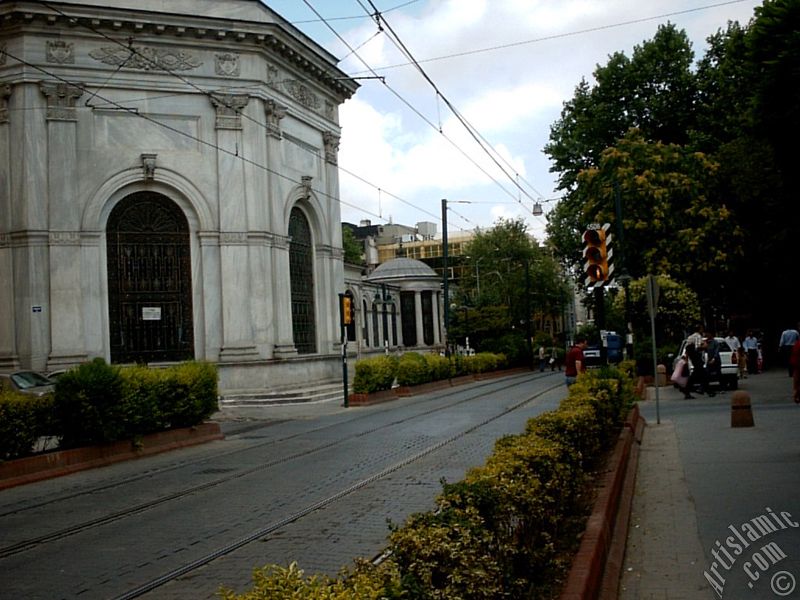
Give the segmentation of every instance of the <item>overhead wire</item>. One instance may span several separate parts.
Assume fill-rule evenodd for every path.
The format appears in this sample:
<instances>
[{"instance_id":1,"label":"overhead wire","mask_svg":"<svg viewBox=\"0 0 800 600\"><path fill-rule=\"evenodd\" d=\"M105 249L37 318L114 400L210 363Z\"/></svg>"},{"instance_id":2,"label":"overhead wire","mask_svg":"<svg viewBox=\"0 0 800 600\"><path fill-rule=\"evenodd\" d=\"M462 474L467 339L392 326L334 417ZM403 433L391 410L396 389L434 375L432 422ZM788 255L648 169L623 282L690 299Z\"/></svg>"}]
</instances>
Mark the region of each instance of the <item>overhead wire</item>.
<instances>
[{"instance_id":1,"label":"overhead wire","mask_svg":"<svg viewBox=\"0 0 800 600\"><path fill-rule=\"evenodd\" d=\"M236 109L219 96L219 92L214 92L201 88L183 76L169 69L159 65L160 69L202 94L221 102L229 108ZM131 56L136 55L149 63L154 64L153 60L137 50L130 41L127 45L93 27L82 25L87 29L113 43L123 47L131 52ZM441 222L441 217L401 197L383 190L390 196L398 201ZM380 187L361 176L337 164L339 170L376 189L380 189ZM44 6L73 22L78 21L45 0L37 0ZM267 130L267 124L237 110L237 114L243 118L258 125ZM361 208L339 199L342 204L354 208ZM118 103L111 101L112 105L118 108L123 108ZM239 153L234 151L233 156L239 157ZM371 216L383 217L370 212ZM137 115L139 111L128 111ZM106 101L102 96L94 95ZM326 197L331 195L322 192ZM153 119L148 119L153 122L157 122ZM301 146L306 151L311 151Z\"/></svg>"},{"instance_id":2,"label":"overhead wire","mask_svg":"<svg viewBox=\"0 0 800 600\"><path fill-rule=\"evenodd\" d=\"M240 153L230 150L181 130L113 100L96 93L95 97L120 110L132 114L160 127L222 153L239 159L246 163L293 183L300 186L301 182L285 174L270 168L244 156ZM89 85L71 81L59 75L23 59L15 55L6 48L4 52L8 57L24 65L40 72L55 80L86 93L91 93ZM380 216L360 206L353 205L322 190L314 189L312 190L319 195L337 201L347 206L364 212L372 216L378 217Z\"/></svg>"},{"instance_id":3,"label":"overhead wire","mask_svg":"<svg viewBox=\"0 0 800 600\"><path fill-rule=\"evenodd\" d=\"M382 71L434 62L511 48L526 45L570 37L661 19L746 2L752 2L752 0L728 0L728 1L677 11L625 21L546 36L471 50L417 60L416 63L412 61L374 68L375 71ZM357 75L366 71L356 71L350 75Z\"/></svg>"},{"instance_id":4,"label":"overhead wire","mask_svg":"<svg viewBox=\"0 0 800 600\"><path fill-rule=\"evenodd\" d=\"M481 149L519 191L533 200L519 185L518 181L508 173L496 158L497 153L485 139L477 130L456 108L453 104L441 91L433 80L417 61L391 25L380 13L372 0L366 0L375 12L376 21L381 20L391 35L390 39L401 52L405 56L410 59L418 71L436 93L437 100L440 98L464 127ZM524 206L520 198L519 204ZM500 157L510 167L505 159ZM537 191L538 196L542 195ZM359 4L363 7L359 0Z\"/></svg>"},{"instance_id":5,"label":"overhead wire","mask_svg":"<svg viewBox=\"0 0 800 600\"><path fill-rule=\"evenodd\" d=\"M442 132L441 135L445 139L469 161L507 194L514 199L514 195L508 190L494 177L470 155L446 134ZM383 81L384 86L407 107L431 127L438 131L438 128L432 121L387 83ZM325 19L308 0L302 0L309 8L331 31L348 49L352 51L352 47ZM351 52L369 71L377 76L377 75L370 65L356 52Z\"/></svg>"}]
</instances>

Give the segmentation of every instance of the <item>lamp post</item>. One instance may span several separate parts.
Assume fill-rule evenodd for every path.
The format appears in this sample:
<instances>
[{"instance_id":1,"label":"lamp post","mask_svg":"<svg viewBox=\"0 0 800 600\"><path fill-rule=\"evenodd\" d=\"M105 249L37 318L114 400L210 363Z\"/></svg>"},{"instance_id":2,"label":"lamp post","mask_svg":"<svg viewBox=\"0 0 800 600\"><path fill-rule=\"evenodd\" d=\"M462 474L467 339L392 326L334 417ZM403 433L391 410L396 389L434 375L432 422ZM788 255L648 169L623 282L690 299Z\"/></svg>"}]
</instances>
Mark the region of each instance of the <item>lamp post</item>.
<instances>
[{"instance_id":1,"label":"lamp post","mask_svg":"<svg viewBox=\"0 0 800 600\"><path fill-rule=\"evenodd\" d=\"M394 301L391 295L387 290L385 284L381 283L380 286L380 290L375 293L373 301L374 306L381 307L383 335L383 343L386 355L389 351L388 315L387 312L388 308L394 306Z\"/></svg>"}]
</instances>

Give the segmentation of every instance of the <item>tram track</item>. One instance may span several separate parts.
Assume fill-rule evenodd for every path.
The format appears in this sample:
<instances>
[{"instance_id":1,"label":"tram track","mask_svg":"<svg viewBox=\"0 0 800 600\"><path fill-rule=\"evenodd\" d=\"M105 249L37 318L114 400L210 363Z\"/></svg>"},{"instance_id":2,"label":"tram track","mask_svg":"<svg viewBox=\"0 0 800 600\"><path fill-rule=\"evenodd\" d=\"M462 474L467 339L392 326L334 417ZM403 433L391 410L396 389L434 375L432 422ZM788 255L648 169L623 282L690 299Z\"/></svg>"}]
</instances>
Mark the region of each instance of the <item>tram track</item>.
<instances>
[{"instance_id":1,"label":"tram track","mask_svg":"<svg viewBox=\"0 0 800 600\"><path fill-rule=\"evenodd\" d=\"M397 419L296 452L277 457L267 462L195 485L116 511L51 532L14 543L0 548L0 560L16 554L142 513L154 508L275 467L282 464L324 451L368 435L441 412L475 400L486 395L485 387L495 387L494 393L513 388L539 378L526 374L514 377L510 384L506 378L500 386L496 380L474 388L467 397ZM234 455L257 451L264 447L351 423L371 415L365 415L355 418L252 445L195 461L188 461L161 471L149 473L148 478L172 470L207 463ZM40 503L39 507L87 494L91 494L141 480L141 475L105 486L91 488L58 500ZM433 398L438 399L458 392L452 392ZM525 405L530 399L519 405ZM502 412L500 416L508 413Z\"/></svg>"},{"instance_id":2,"label":"tram track","mask_svg":"<svg viewBox=\"0 0 800 600\"><path fill-rule=\"evenodd\" d=\"M5 510L0 509L0 518L21 513L65 501L102 492L192 466L201 465L296 439L303 436L321 432L371 418L374 414L369 413L280 437L253 444L246 447L216 453L212 456L179 462L169 466L102 485L94 486L75 492L61 495L38 502L27 503L23 506ZM506 381L519 379L525 382L539 378L527 373L505 377L501 382L492 380L474 385L471 389L477 390L502 384L500 390L509 388L519 384L506 385ZM462 390L452 390L439 393L435 396L422 401L418 404L429 402L459 394ZM236 432L230 437L235 437L274 425L276 422L265 422L263 425ZM472 400L480 396L476 396L420 414L424 416ZM220 481L222 483L236 477L232 475ZM4 548L0 547L0 558L3 557ZM407 420L415 417L411 416Z\"/></svg>"},{"instance_id":3,"label":"tram track","mask_svg":"<svg viewBox=\"0 0 800 600\"><path fill-rule=\"evenodd\" d=\"M184 576L297 521L318 510L326 508L365 487L448 446L493 422L523 407L549 392L561 386L560 382L540 391L467 428L422 449L324 498L309 504L297 511L252 532L232 542L218 548L177 568L168 571L117 596L112 600L132 600L148 593L168 583Z\"/></svg>"}]
</instances>

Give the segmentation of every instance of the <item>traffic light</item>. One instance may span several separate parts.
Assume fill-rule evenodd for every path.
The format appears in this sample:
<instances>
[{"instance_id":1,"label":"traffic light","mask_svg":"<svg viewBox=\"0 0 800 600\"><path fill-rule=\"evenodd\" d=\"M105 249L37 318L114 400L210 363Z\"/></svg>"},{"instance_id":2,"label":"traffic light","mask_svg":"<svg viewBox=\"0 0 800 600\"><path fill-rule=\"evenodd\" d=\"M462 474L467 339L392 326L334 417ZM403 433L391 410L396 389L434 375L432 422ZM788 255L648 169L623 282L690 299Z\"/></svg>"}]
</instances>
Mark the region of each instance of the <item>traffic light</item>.
<instances>
[{"instance_id":1,"label":"traffic light","mask_svg":"<svg viewBox=\"0 0 800 600\"><path fill-rule=\"evenodd\" d=\"M608 263L610 256L608 246L611 237L607 233L608 223L600 227L587 229L583 235L584 246L583 255L585 261L584 268L586 275L586 281L587 285L604 285L610 278L611 270Z\"/></svg>"},{"instance_id":2,"label":"traffic light","mask_svg":"<svg viewBox=\"0 0 800 600\"><path fill-rule=\"evenodd\" d=\"M347 326L353 324L352 298L347 295L342 295L342 312L343 324Z\"/></svg>"}]
</instances>

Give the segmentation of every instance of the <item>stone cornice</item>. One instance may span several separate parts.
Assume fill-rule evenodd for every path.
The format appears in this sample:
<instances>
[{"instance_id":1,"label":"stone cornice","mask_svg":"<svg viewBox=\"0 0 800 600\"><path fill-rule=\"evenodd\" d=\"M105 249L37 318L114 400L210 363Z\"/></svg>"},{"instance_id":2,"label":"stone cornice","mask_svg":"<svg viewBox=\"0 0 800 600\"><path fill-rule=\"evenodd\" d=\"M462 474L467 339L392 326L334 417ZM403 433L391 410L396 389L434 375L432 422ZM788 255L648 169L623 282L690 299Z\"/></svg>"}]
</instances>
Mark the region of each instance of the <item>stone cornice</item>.
<instances>
[{"instance_id":1,"label":"stone cornice","mask_svg":"<svg viewBox=\"0 0 800 600\"><path fill-rule=\"evenodd\" d=\"M62 15L38 3L21 1L4 12L0 5L0 21L3 29L30 26L60 27L67 30L88 33L95 31L110 35L117 39L123 36L143 38L148 37L152 41L154 37L187 38L209 42L211 47L223 44L260 46L281 57L287 64L301 72L304 78L312 80L345 99L353 95L359 85L325 57L293 36L277 23L266 23L231 21L213 17L195 17L175 14L137 13L110 8L92 9L74 6L62 7L66 14Z\"/></svg>"}]
</instances>

